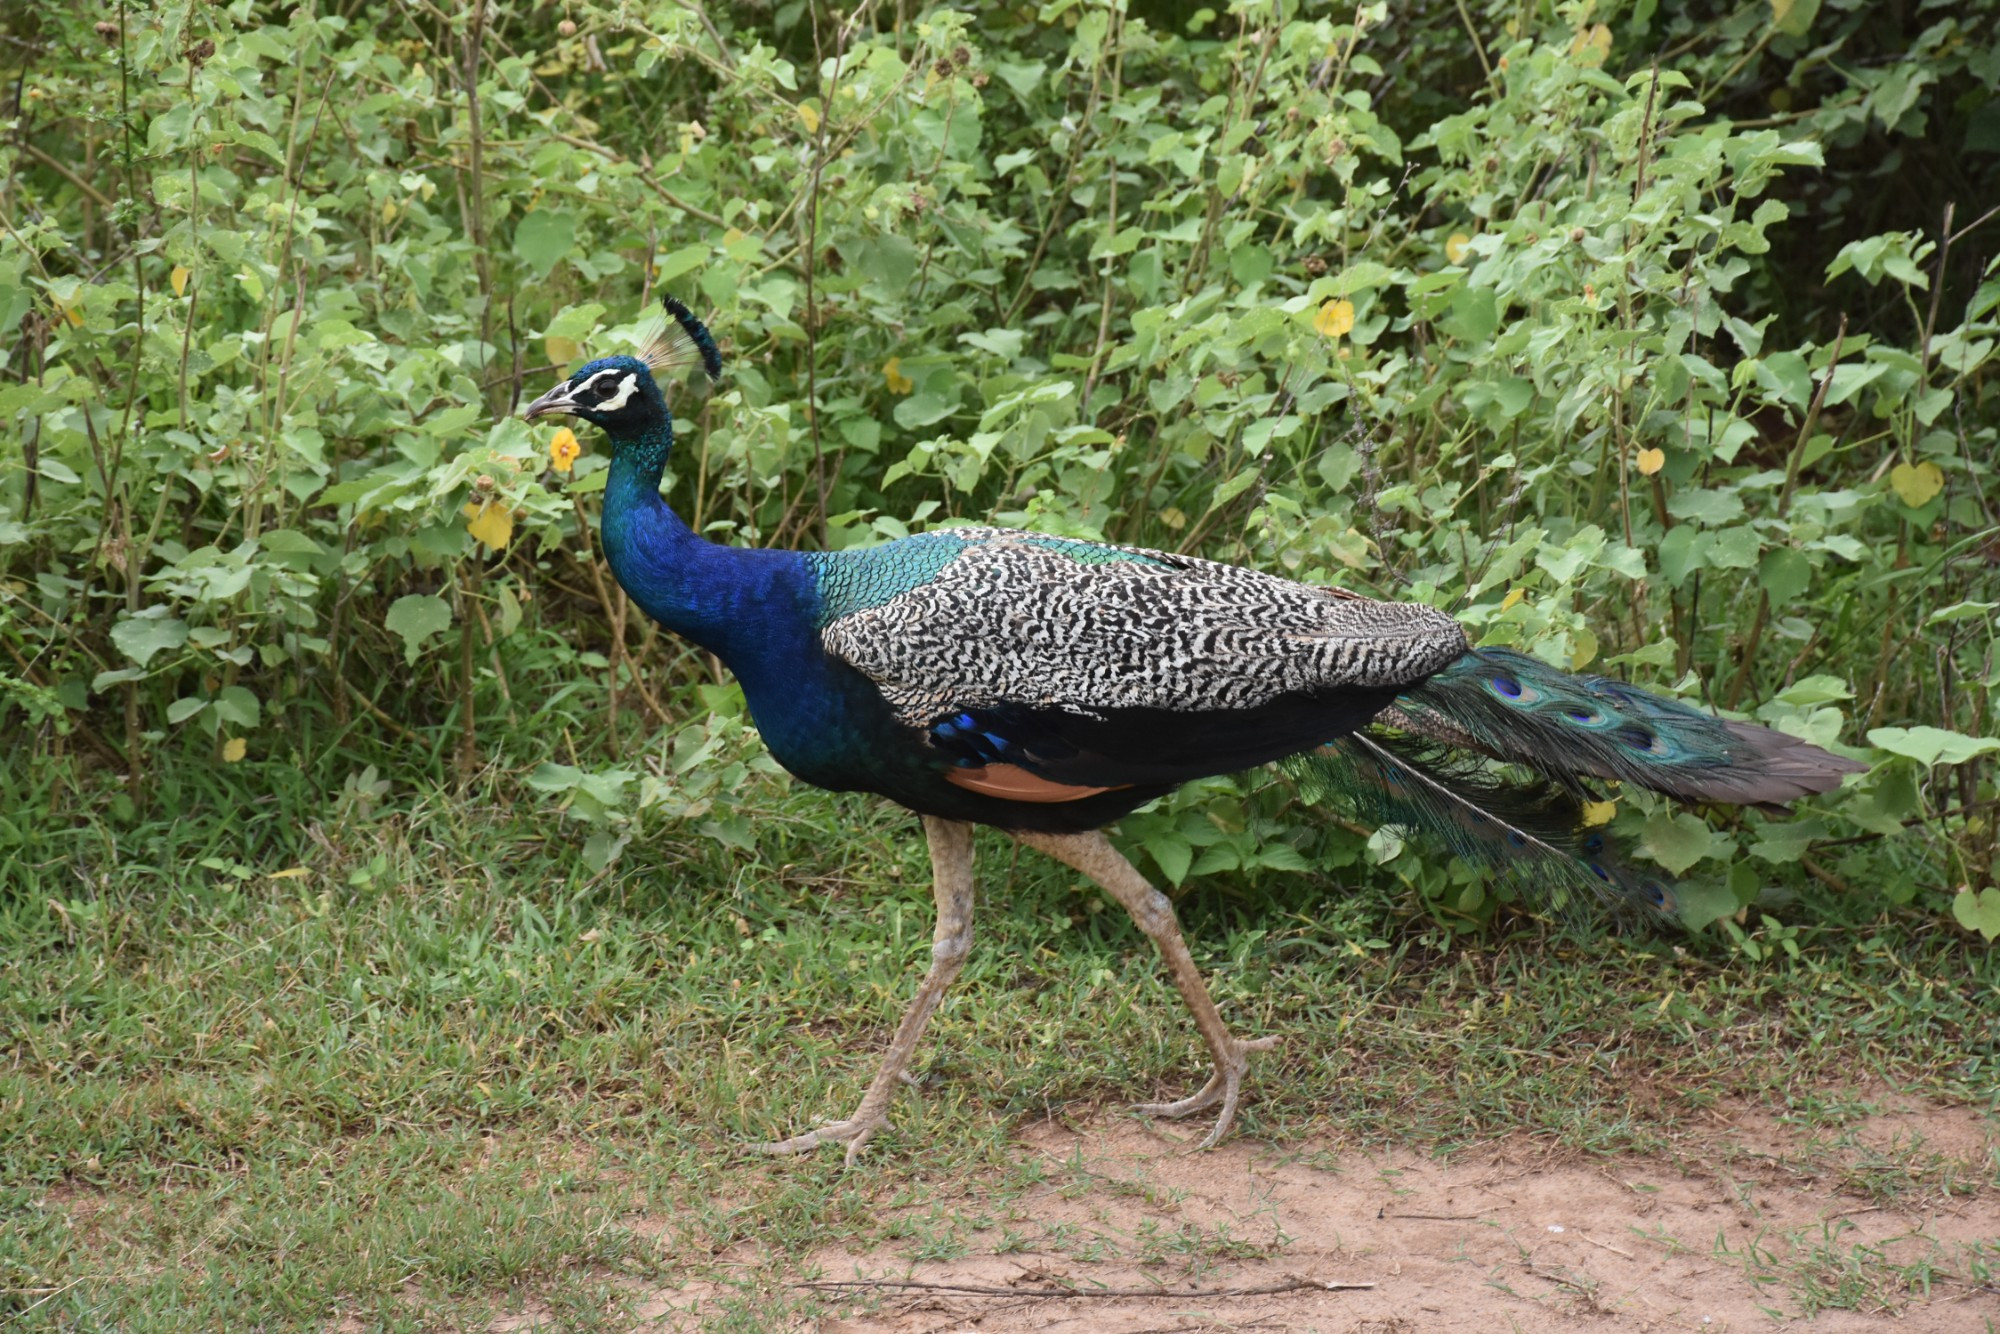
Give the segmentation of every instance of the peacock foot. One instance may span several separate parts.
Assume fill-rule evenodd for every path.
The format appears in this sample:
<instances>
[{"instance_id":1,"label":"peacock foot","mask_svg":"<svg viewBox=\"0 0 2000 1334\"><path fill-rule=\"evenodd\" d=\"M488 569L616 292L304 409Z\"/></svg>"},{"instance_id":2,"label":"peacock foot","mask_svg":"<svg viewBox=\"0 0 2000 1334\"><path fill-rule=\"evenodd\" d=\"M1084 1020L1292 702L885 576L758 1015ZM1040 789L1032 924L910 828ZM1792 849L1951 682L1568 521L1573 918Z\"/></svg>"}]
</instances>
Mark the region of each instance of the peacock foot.
<instances>
[{"instance_id":1,"label":"peacock foot","mask_svg":"<svg viewBox=\"0 0 2000 1334\"><path fill-rule=\"evenodd\" d=\"M794 1155L806 1153L826 1144L846 1143L845 1166L852 1167L873 1135L890 1124L887 1115L881 1112L868 1113L865 1109L857 1109L856 1115L850 1118L827 1123L797 1136L779 1141L750 1145L752 1151L770 1155Z\"/></svg>"},{"instance_id":2,"label":"peacock foot","mask_svg":"<svg viewBox=\"0 0 2000 1334\"><path fill-rule=\"evenodd\" d=\"M1193 1148L1198 1151L1214 1147L1224 1136L1232 1124L1239 1102L1241 1082L1247 1069L1249 1053L1270 1050L1281 1040L1275 1035L1246 1041L1228 1035L1223 1049L1216 1052L1217 1066L1209 1081L1196 1093L1177 1101L1136 1105L1132 1110L1145 1115L1177 1119L1221 1103L1221 1109L1209 1134Z\"/></svg>"}]
</instances>

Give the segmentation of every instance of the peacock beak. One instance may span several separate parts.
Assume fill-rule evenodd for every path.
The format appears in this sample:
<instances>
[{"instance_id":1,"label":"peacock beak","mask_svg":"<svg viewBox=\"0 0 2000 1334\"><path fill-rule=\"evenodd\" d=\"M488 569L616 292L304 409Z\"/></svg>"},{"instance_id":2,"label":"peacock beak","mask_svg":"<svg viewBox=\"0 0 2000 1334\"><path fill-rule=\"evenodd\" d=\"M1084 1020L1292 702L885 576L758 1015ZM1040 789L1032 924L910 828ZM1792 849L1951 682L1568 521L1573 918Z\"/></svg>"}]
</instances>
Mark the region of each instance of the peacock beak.
<instances>
[{"instance_id":1,"label":"peacock beak","mask_svg":"<svg viewBox=\"0 0 2000 1334\"><path fill-rule=\"evenodd\" d=\"M571 397L572 387L571 382L565 380L528 405L520 414L524 420L533 420L541 416L571 413L576 409Z\"/></svg>"}]
</instances>

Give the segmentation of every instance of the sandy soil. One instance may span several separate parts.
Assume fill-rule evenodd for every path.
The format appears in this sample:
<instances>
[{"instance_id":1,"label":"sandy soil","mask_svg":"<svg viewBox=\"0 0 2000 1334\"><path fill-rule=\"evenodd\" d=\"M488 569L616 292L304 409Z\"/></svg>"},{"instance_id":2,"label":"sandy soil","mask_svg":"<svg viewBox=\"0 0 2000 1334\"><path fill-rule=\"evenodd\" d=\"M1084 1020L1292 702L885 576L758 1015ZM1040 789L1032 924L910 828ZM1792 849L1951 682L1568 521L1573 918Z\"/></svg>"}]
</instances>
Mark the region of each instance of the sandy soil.
<instances>
[{"instance_id":1,"label":"sandy soil","mask_svg":"<svg viewBox=\"0 0 2000 1334\"><path fill-rule=\"evenodd\" d=\"M2000 1331L2000 1125L1975 1111L1884 1100L1888 1109L1831 1131L1803 1131L1756 1110L1715 1115L1713 1128L1690 1127L1690 1160L1587 1157L1517 1139L1488 1143L1438 1161L1406 1152L1379 1155L1234 1141L1209 1154L1185 1155L1171 1136L1129 1118L1027 1128L1019 1152L1049 1159L1049 1181L974 1234L974 1252L949 1260L916 1260L909 1246L859 1253L828 1246L807 1269L822 1281L864 1284L835 1297L842 1314L816 1323L817 1334L1242 1330L1393 1334L1439 1331L1760 1330L1807 1317L1813 1331ZM696 1328L719 1290L699 1285L644 1297L648 1328ZM1871 1198L1867 1182L1901 1174L1897 1189Z\"/></svg>"}]
</instances>

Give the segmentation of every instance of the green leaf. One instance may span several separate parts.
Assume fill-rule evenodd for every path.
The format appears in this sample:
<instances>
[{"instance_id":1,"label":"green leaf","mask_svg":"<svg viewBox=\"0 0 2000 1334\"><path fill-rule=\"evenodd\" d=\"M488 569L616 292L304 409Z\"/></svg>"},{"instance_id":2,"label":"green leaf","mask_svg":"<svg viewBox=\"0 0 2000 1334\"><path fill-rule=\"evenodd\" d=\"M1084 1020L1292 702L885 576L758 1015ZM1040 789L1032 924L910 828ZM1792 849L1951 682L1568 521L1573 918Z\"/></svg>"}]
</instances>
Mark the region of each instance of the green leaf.
<instances>
[{"instance_id":1,"label":"green leaf","mask_svg":"<svg viewBox=\"0 0 2000 1334\"><path fill-rule=\"evenodd\" d=\"M1327 289L1328 294L1341 297L1351 296L1355 293L1384 285L1394 276L1394 271L1379 262L1371 261L1361 261L1350 266L1337 275Z\"/></svg>"},{"instance_id":2,"label":"green leaf","mask_svg":"<svg viewBox=\"0 0 2000 1334\"><path fill-rule=\"evenodd\" d=\"M1813 819L1801 819L1785 822L1764 824L1759 830L1758 841L1751 845L1749 852L1762 859L1774 863L1795 863L1815 840L1825 838L1828 832L1824 822Z\"/></svg>"},{"instance_id":3,"label":"green leaf","mask_svg":"<svg viewBox=\"0 0 2000 1334\"><path fill-rule=\"evenodd\" d=\"M1025 341L1026 334L1020 329L991 328L983 332L960 334L960 341L990 353L1005 360L1009 360L1021 354Z\"/></svg>"},{"instance_id":4,"label":"green leaf","mask_svg":"<svg viewBox=\"0 0 2000 1334\"><path fill-rule=\"evenodd\" d=\"M1916 783L1917 767L1913 765L1888 764L1879 766L1859 784L1859 795L1849 797L1842 805L1842 813L1865 829L1891 838L1904 832L1903 821L1920 811L1921 802Z\"/></svg>"},{"instance_id":5,"label":"green leaf","mask_svg":"<svg viewBox=\"0 0 2000 1334\"><path fill-rule=\"evenodd\" d=\"M1192 862L1192 848L1185 838L1174 832L1166 832L1149 837L1142 845L1170 884L1178 886L1184 882Z\"/></svg>"},{"instance_id":6,"label":"green leaf","mask_svg":"<svg viewBox=\"0 0 2000 1334\"><path fill-rule=\"evenodd\" d=\"M564 307L541 334L542 338L562 338L578 342L590 334L606 310L605 304L597 302L589 302Z\"/></svg>"},{"instance_id":7,"label":"green leaf","mask_svg":"<svg viewBox=\"0 0 2000 1334\"><path fill-rule=\"evenodd\" d=\"M479 404L461 404L443 409L424 422L423 429L426 433L436 437L456 436L461 434L481 416L483 409Z\"/></svg>"},{"instance_id":8,"label":"green leaf","mask_svg":"<svg viewBox=\"0 0 2000 1334\"><path fill-rule=\"evenodd\" d=\"M1707 560L1710 567L1748 569L1758 565L1759 538L1755 529L1746 524L1724 529L1711 535L1712 539L1707 554Z\"/></svg>"},{"instance_id":9,"label":"green leaf","mask_svg":"<svg viewBox=\"0 0 2000 1334\"><path fill-rule=\"evenodd\" d=\"M544 762L537 765L523 780L533 789L544 792L563 792L574 788L583 776L582 771L576 767Z\"/></svg>"},{"instance_id":10,"label":"green leaf","mask_svg":"<svg viewBox=\"0 0 2000 1334\"><path fill-rule=\"evenodd\" d=\"M1893 754L1913 759L1925 766L1963 763L1982 754L2000 751L2000 738L1986 737L1975 738L1956 732L1929 726L1907 727L1884 727L1872 729L1866 735L1870 743Z\"/></svg>"},{"instance_id":11,"label":"green leaf","mask_svg":"<svg viewBox=\"0 0 2000 1334\"><path fill-rule=\"evenodd\" d=\"M1684 584L1689 574L1704 565L1709 539L1692 524L1682 524L1670 530L1661 541L1657 554L1658 562L1662 575L1671 587L1678 589Z\"/></svg>"},{"instance_id":12,"label":"green leaf","mask_svg":"<svg viewBox=\"0 0 2000 1334\"><path fill-rule=\"evenodd\" d=\"M176 700L167 707L166 715L170 724L179 724L201 712L207 705L207 701L198 697L184 697Z\"/></svg>"},{"instance_id":13,"label":"green leaf","mask_svg":"<svg viewBox=\"0 0 2000 1334\"><path fill-rule=\"evenodd\" d=\"M1812 572L1810 562L1800 551L1786 547L1776 547L1766 553L1759 565L1759 578L1775 606L1782 606L1799 597L1809 586Z\"/></svg>"},{"instance_id":14,"label":"green leaf","mask_svg":"<svg viewBox=\"0 0 2000 1334\"><path fill-rule=\"evenodd\" d=\"M2000 602L1960 601L1930 614L1926 621L1927 626L1969 619L1982 618L1999 606Z\"/></svg>"},{"instance_id":15,"label":"green leaf","mask_svg":"<svg viewBox=\"0 0 2000 1334\"><path fill-rule=\"evenodd\" d=\"M1517 377L1507 377L1493 386L1493 399L1500 408L1503 417L1510 419L1517 416L1527 408L1534 398L1534 386L1530 381Z\"/></svg>"},{"instance_id":16,"label":"green leaf","mask_svg":"<svg viewBox=\"0 0 2000 1334\"><path fill-rule=\"evenodd\" d=\"M126 657L143 669L158 652L180 648L188 638L188 628L181 618L171 615L167 606L157 606L120 620L111 633L112 641Z\"/></svg>"},{"instance_id":17,"label":"green leaf","mask_svg":"<svg viewBox=\"0 0 2000 1334\"><path fill-rule=\"evenodd\" d=\"M1771 0L1773 26L1786 35L1794 37L1802 37L1808 32L1820 7L1821 0Z\"/></svg>"},{"instance_id":18,"label":"green leaf","mask_svg":"<svg viewBox=\"0 0 2000 1334\"><path fill-rule=\"evenodd\" d=\"M432 636L443 632L451 626L453 618L449 603L436 595L406 595L397 599L391 606L384 620L385 628L400 636L404 642L406 664L413 665L425 641Z\"/></svg>"},{"instance_id":19,"label":"green leaf","mask_svg":"<svg viewBox=\"0 0 2000 1334\"><path fill-rule=\"evenodd\" d=\"M932 391L928 386L897 402L892 414L898 423L908 429L914 429L934 424L951 415L959 405L957 396Z\"/></svg>"},{"instance_id":20,"label":"green leaf","mask_svg":"<svg viewBox=\"0 0 2000 1334\"><path fill-rule=\"evenodd\" d=\"M1560 584L1568 584L1593 560L1604 547L1606 539L1602 530L1595 525L1588 525L1574 533L1564 545L1545 544L1537 555L1536 564Z\"/></svg>"},{"instance_id":21,"label":"green leaf","mask_svg":"<svg viewBox=\"0 0 2000 1334\"><path fill-rule=\"evenodd\" d=\"M1756 382L1785 404L1802 410L1809 406L1814 387L1810 370L1804 358L1796 352L1780 351L1764 358L1757 363L1754 372Z\"/></svg>"},{"instance_id":22,"label":"green leaf","mask_svg":"<svg viewBox=\"0 0 2000 1334\"><path fill-rule=\"evenodd\" d=\"M1674 518L1694 521L1715 528L1732 522L1744 515L1744 505L1739 495L1734 490L1690 489L1677 492L1667 501L1667 510Z\"/></svg>"},{"instance_id":23,"label":"green leaf","mask_svg":"<svg viewBox=\"0 0 2000 1334\"><path fill-rule=\"evenodd\" d=\"M1954 898L1952 908L1954 918L1969 931L1977 931L1988 943L2000 938L2000 888L1988 886L1976 892L1968 888L1960 891Z\"/></svg>"},{"instance_id":24,"label":"green leaf","mask_svg":"<svg viewBox=\"0 0 2000 1334\"><path fill-rule=\"evenodd\" d=\"M1309 871L1311 867L1305 857L1291 844L1278 841L1271 841L1260 845L1257 854L1257 863L1266 868L1289 873L1301 873Z\"/></svg>"},{"instance_id":25,"label":"green leaf","mask_svg":"<svg viewBox=\"0 0 2000 1334\"><path fill-rule=\"evenodd\" d=\"M1697 931L1713 922L1731 915L1741 906L1732 890L1726 884L1699 881L1681 883L1675 887L1675 918L1688 930Z\"/></svg>"},{"instance_id":26,"label":"green leaf","mask_svg":"<svg viewBox=\"0 0 2000 1334\"><path fill-rule=\"evenodd\" d=\"M1234 474L1218 485L1212 493L1207 512L1218 510L1255 484L1261 474L1256 468L1250 467Z\"/></svg>"},{"instance_id":27,"label":"green leaf","mask_svg":"<svg viewBox=\"0 0 2000 1334\"><path fill-rule=\"evenodd\" d=\"M261 718L261 708L255 694L238 684L222 688L214 702L214 708L218 716L225 721L246 729L258 726Z\"/></svg>"},{"instance_id":28,"label":"green leaf","mask_svg":"<svg viewBox=\"0 0 2000 1334\"><path fill-rule=\"evenodd\" d=\"M1840 678L1829 675L1817 674L1799 680L1774 697L1779 701L1800 708L1808 708L1853 697L1851 688Z\"/></svg>"},{"instance_id":29,"label":"green leaf","mask_svg":"<svg viewBox=\"0 0 2000 1334\"><path fill-rule=\"evenodd\" d=\"M1488 341L1499 326L1499 310L1497 296L1492 289L1461 286L1451 294L1448 317L1442 323L1443 330L1455 339L1468 344L1482 344Z\"/></svg>"},{"instance_id":30,"label":"green leaf","mask_svg":"<svg viewBox=\"0 0 2000 1334\"><path fill-rule=\"evenodd\" d=\"M1713 833L1707 824L1697 816L1687 813L1670 814L1662 810L1648 817L1643 828L1641 842L1643 849L1670 874L1679 876L1710 852L1714 842Z\"/></svg>"},{"instance_id":31,"label":"green leaf","mask_svg":"<svg viewBox=\"0 0 2000 1334\"><path fill-rule=\"evenodd\" d=\"M662 259L659 264L656 280L661 283L667 283L695 269L708 260L711 248L702 242L681 247Z\"/></svg>"},{"instance_id":32,"label":"green leaf","mask_svg":"<svg viewBox=\"0 0 2000 1334\"><path fill-rule=\"evenodd\" d=\"M545 278L574 245L576 228L575 216L563 210L538 210L527 213L517 224L514 237L514 250L537 279Z\"/></svg>"}]
</instances>

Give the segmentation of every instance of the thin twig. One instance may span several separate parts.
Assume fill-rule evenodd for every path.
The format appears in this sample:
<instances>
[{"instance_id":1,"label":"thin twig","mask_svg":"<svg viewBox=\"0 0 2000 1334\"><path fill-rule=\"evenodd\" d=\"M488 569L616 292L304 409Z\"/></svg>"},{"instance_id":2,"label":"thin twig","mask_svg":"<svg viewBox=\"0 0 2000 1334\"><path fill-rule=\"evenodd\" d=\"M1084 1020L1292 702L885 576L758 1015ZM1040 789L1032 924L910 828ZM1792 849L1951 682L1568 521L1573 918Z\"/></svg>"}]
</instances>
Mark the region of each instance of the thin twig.
<instances>
[{"instance_id":1,"label":"thin twig","mask_svg":"<svg viewBox=\"0 0 2000 1334\"><path fill-rule=\"evenodd\" d=\"M1996 205L1965 226L1947 237L1948 242L1955 243L1980 226L2000 215L2000 205Z\"/></svg>"}]
</instances>

